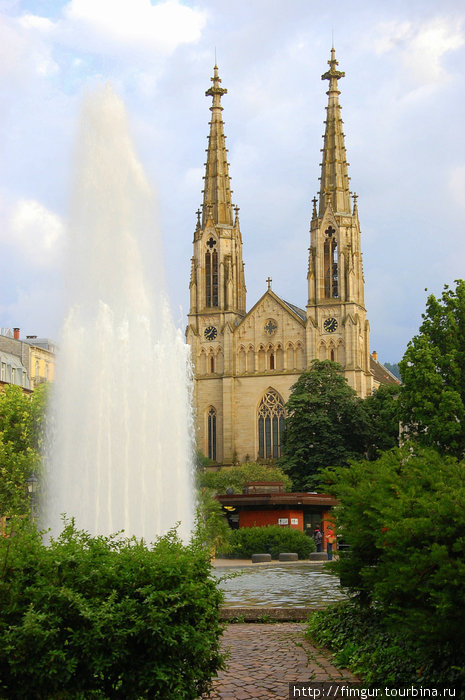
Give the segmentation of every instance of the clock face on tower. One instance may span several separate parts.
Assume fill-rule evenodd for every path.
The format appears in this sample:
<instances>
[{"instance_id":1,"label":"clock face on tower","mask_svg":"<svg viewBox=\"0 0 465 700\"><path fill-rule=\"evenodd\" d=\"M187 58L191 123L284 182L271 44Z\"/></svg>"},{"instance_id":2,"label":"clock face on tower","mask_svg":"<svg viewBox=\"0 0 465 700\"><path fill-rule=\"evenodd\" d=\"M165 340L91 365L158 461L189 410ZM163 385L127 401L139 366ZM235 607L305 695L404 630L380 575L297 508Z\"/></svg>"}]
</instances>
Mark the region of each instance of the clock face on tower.
<instances>
[{"instance_id":1,"label":"clock face on tower","mask_svg":"<svg viewBox=\"0 0 465 700\"><path fill-rule=\"evenodd\" d=\"M329 333L331 333L335 332L338 326L338 324L337 320L333 317L329 317L324 321L323 326L325 331Z\"/></svg>"},{"instance_id":2,"label":"clock face on tower","mask_svg":"<svg viewBox=\"0 0 465 700\"><path fill-rule=\"evenodd\" d=\"M207 340L213 340L216 338L217 334L217 330L215 326L208 326L204 331L204 335Z\"/></svg>"}]
</instances>

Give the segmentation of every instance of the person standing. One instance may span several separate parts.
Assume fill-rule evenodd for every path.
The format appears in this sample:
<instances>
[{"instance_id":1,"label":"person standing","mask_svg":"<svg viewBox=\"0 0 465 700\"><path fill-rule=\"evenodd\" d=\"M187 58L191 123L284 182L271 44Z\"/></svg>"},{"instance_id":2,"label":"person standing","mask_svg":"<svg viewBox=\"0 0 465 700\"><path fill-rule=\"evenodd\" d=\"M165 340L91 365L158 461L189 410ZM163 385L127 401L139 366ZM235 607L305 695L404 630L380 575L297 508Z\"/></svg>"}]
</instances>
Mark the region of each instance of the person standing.
<instances>
[{"instance_id":1,"label":"person standing","mask_svg":"<svg viewBox=\"0 0 465 700\"><path fill-rule=\"evenodd\" d=\"M326 546L328 558L328 560L332 560L333 545L336 541L336 539L333 531L331 527L330 526L327 530L326 535Z\"/></svg>"},{"instance_id":2,"label":"person standing","mask_svg":"<svg viewBox=\"0 0 465 700\"><path fill-rule=\"evenodd\" d=\"M316 552L322 552L322 547L323 537L321 532L318 526L314 529L313 537L316 547Z\"/></svg>"}]
</instances>

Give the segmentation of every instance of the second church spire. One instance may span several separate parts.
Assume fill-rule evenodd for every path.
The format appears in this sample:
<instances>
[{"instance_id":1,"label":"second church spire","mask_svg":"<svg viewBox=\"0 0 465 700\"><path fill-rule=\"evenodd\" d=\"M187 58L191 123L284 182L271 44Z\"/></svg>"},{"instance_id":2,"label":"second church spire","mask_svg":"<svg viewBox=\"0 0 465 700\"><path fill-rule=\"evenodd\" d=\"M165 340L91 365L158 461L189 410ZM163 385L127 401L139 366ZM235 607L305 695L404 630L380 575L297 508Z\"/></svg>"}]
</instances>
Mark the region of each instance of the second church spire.
<instances>
[{"instance_id":1,"label":"second church spire","mask_svg":"<svg viewBox=\"0 0 465 700\"><path fill-rule=\"evenodd\" d=\"M348 168L342 125L341 110L339 99L338 79L345 77L345 72L337 70L338 62L335 57L335 49L331 48L331 58L328 62L330 69L321 76L323 80L329 80L328 101L324 141L319 199L319 215L322 216L329 202L334 212L351 214Z\"/></svg>"},{"instance_id":2,"label":"second church spire","mask_svg":"<svg viewBox=\"0 0 465 700\"><path fill-rule=\"evenodd\" d=\"M206 91L206 95L213 98L210 109L212 113L208 143L205 179L205 185L203 195L202 223L204 227L210 217L215 224L233 226L233 208L231 198L229 168L227 158L227 150L225 144L224 126L222 115L221 97L227 93L227 89L221 87L221 79L218 73L218 68L215 63L213 76L211 80L213 85Z\"/></svg>"}]
</instances>

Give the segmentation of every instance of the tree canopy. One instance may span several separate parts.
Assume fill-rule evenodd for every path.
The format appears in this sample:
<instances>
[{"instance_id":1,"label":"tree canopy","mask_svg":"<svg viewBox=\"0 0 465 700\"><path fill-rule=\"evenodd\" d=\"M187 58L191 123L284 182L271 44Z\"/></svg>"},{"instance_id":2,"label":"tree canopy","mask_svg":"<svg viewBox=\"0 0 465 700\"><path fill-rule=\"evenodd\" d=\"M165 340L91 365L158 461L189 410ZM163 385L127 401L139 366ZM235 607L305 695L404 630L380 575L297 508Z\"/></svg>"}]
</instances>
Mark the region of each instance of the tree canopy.
<instances>
[{"instance_id":1,"label":"tree canopy","mask_svg":"<svg viewBox=\"0 0 465 700\"><path fill-rule=\"evenodd\" d=\"M380 385L378 389L370 396L365 399L363 403L370 426L370 443L368 453L369 458L373 459L377 457L378 453L392 448L398 446L399 430L399 403L398 399L401 387L393 385Z\"/></svg>"},{"instance_id":2,"label":"tree canopy","mask_svg":"<svg viewBox=\"0 0 465 700\"><path fill-rule=\"evenodd\" d=\"M20 387L12 385L6 386L4 392L0 392L0 515L21 515L28 511L28 497L26 481L34 471L36 475L40 470L41 459L40 455L44 440L45 410L47 387L45 384L40 386L31 394L24 393Z\"/></svg>"},{"instance_id":3,"label":"tree canopy","mask_svg":"<svg viewBox=\"0 0 465 700\"><path fill-rule=\"evenodd\" d=\"M314 360L310 370L303 373L292 388L292 392L286 407L287 415L284 434L282 464L292 479L295 489L314 489L318 481L317 476L320 469L329 466L346 466L349 460L363 457L369 443L370 432L369 423L362 399L358 398L356 392L348 384L343 374L341 366L334 362Z\"/></svg>"},{"instance_id":4,"label":"tree canopy","mask_svg":"<svg viewBox=\"0 0 465 700\"><path fill-rule=\"evenodd\" d=\"M429 295L419 332L410 342L400 365L403 384L400 399L400 417L409 434L422 444L433 446L442 451L461 457L465 454L465 281L457 279L455 290L446 285L440 298Z\"/></svg>"}]
</instances>

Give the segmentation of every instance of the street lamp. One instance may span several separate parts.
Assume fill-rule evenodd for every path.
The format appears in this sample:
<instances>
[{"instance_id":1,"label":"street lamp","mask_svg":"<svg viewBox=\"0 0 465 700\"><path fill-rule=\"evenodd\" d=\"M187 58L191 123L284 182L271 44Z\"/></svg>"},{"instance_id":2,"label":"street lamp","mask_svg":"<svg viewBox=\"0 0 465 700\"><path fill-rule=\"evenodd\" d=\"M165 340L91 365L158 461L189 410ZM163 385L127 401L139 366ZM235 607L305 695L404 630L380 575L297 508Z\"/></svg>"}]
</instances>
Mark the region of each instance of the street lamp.
<instances>
[{"instance_id":1,"label":"street lamp","mask_svg":"<svg viewBox=\"0 0 465 700\"><path fill-rule=\"evenodd\" d=\"M35 494L37 490L38 480L37 476L33 472L30 476L26 481L29 495L30 499L30 516L31 524L34 520L34 514Z\"/></svg>"}]
</instances>

